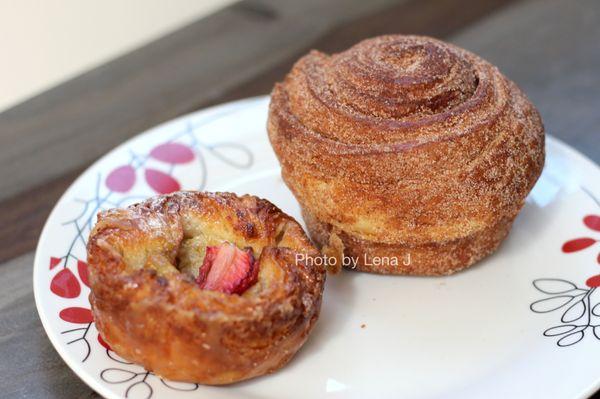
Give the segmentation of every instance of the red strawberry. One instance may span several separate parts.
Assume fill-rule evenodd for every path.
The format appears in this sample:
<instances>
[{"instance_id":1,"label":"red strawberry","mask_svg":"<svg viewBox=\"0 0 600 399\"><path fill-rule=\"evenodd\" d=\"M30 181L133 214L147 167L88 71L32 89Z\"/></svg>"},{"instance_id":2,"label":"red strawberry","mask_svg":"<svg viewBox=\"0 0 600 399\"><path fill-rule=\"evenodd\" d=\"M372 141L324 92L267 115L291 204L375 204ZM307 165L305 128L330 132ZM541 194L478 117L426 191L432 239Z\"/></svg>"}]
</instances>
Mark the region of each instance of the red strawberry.
<instances>
[{"instance_id":1,"label":"red strawberry","mask_svg":"<svg viewBox=\"0 0 600 399\"><path fill-rule=\"evenodd\" d=\"M218 291L229 294L241 294L244 292L257 281L258 273L258 265L254 258L251 247L242 250L232 243L224 243L217 246L208 246L206 249L206 254L202 265L199 270L199 274L196 280L200 288L208 290Z\"/></svg>"}]
</instances>

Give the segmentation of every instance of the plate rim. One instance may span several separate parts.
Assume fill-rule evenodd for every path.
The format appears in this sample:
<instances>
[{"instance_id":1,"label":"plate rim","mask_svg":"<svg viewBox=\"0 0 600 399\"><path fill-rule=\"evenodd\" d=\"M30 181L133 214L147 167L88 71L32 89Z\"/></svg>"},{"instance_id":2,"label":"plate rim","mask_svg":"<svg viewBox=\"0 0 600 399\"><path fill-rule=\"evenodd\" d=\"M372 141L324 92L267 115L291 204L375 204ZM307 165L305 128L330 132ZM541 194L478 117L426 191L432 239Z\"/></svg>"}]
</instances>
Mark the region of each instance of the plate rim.
<instances>
[{"instance_id":1,"label":"plate rim","mask_svg":"<svg viewBox=\"0 0 600 399\"><path fill-rule=\"evenodd\" d=\"M41 296L42 288L37 278L42 269L41 249L48 232L50 222L58 211L59 207L90 170L95 169L102 162L109 158L141 137L166 126L206 113L216 112L221 109L243 109L243 106L268 100L270 95L260 95L227 102L200 109L162 122L132 136L127 139L100 156L75 178L54 204L44 223L35 248L35 254L33 259L32 278L34 298L37 313L44 329L45 334L60 357L74 373L79 378L93 390L104 397L113 398L121 398L98 379L88 373L75 359L71 359L67 352L64 343L59 342L58 338L51 326L43 306ZM545 147L550 144L555 145L567 154L569 158L574 158L585 165L585 170L593 170L600 175L600 166L584 154L560 139L545 132ZM600 375L588 388L583 390L576 399L589 397L600 390ZM592 188L600 187L599 183L586 186Z\"/></svg>"}]
</instances>

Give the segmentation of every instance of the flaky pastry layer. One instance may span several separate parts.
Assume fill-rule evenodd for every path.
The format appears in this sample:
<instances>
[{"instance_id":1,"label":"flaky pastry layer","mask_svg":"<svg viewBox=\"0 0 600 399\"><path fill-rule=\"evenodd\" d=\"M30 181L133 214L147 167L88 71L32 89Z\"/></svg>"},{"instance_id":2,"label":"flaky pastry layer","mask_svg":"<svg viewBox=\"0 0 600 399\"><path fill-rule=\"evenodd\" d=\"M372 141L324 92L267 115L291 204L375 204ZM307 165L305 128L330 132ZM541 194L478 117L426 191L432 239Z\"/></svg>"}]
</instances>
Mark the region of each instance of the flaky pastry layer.
<instances>
[{"instance_id":1,"label":"flaky pastry layer","mask_svg":"<svg viewBox=\"0 0 600 399\"><path fill-rule=\"evenodd\" d=\"M267 201L251 196L238 197L228 193L180 192L154 198L127 208L101 212L90 236L88 250L91 289L90 300L97 328L116 353L165 378L208 384L227 384L270 373L280 368L296 353L306 340L319 315L325 276L324 270L298 261L295 255L318 256L318 252L312 245L297 222ZM241 295L199 289L194 279L204 256L205 247L228 241L241 248L251 247L259 265L258 282Z\"/></svg>"}]
</instances>

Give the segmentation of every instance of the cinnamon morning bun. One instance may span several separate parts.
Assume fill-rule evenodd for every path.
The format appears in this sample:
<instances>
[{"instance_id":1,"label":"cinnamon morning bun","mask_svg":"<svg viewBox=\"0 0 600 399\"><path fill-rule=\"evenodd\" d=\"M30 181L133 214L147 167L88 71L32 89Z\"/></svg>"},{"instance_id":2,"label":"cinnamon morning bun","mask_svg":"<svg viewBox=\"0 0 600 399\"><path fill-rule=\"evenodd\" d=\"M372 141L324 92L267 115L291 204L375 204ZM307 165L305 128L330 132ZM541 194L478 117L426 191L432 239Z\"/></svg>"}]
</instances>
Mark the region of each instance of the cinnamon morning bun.
<instances>
[{"instance_id":1,"label":"cinnamon morning bun","mask_svg":"<svg viewBox=\"0 0 600 399\"><path fill-rule=\"evenodd\" d=\"M304 344L319 315L325 276L323 269L305 262L306 257L319 255L297 222L267 201L250 196L239 197L226 193L181 192L151 199L124 209L115 209L100 213L88 244L91 291L90 300L97 328L116 353L165 378L208 384L227 384L270 373L282 367Z\"/></svg>"},{"instance_id":2,"label":"cinnamon morning bun","mask_svg":"<svg viewBox=\"0 0 600 399\"><path fill-rule=\"evenodd\" d=\"M269 138L281 164L283 178L300 203L311 236L325 251L345 261L344 265L375 273L427 275L449 274L469 266L496 250L507 234L527 195L540 175L544 160L544 129L538 112L516 85L499 72L497 68L472 53L447 43L427 37L394 35L366 40L341 53L329 55L314 51L301 58L282 82L276 85L272 94L268 123Z\"/></svg>"}]
</instances>

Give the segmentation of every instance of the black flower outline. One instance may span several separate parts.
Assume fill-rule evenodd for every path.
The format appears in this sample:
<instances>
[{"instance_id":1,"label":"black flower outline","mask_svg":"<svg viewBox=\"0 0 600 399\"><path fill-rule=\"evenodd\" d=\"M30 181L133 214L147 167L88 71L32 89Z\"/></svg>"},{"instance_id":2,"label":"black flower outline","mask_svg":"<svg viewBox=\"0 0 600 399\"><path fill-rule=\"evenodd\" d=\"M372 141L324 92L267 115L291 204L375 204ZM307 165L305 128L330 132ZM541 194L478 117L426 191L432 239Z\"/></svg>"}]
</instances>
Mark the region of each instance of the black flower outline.
<instances>
[{"instance_id":1,"label":"black flower outline","mask_svg":"<svg viewBox=\"0 0 600 399\"><path fill-rule=\"evenodd\" d=\"M172 390L182 392L192 392L197 390L200 385L195 383L169 381L157 376L153 373L146 370L140 371L136 371L120 367L112 367L102 370L99 377L105 382L112 385L116 385L129 383L126 387L124 393L124 398L130 398L133 391L136 390L145 389L146 395L142 398L149 399L154 395L154 389L150 381L153 379L158 379L166 387ZM122 364L138 367L133 363L128 363L123 361L117 360L113 357L109 355L110 358L117 361ZM112 377L109 375L117 373L117 375ZM112 351L107 349L107 355Z\"/></svg>"},{"instance_id":2,"label":"black flower outline","mask_svg":"<svg viewBox=\"0 0 600 399\"><path fill-rule=\"evenodd\" d=\"M597 288L581 288L568 280L553 278L543 278L532 281L534 288L547 296L530 304L530 310L536 313L550 313L565 308L560 319L561 324L550 327L542 333L547 337L559 337L556 343L558 347L568 347L576 344L584 338L587 330L591 329L595 337L600 341L600 324L594 324L593 316L600 316L600 303L592 304L591 297Z\"/></svg>"},{"instance_id":3,"label":"black flower outline","mask_svg":"<svg viewBox=\"0 0 600 399\"><path fill-rule=\"evenodd\" d=\"M91 326L94 323L88 323L86 327L80 327L62 331L61 335L69 334L83 331L82 335L67 342L66 345L70 345L74 344L78 342L83 342L85 346L84 358L80 361L83 363L88 359L91 353L91 346L87 338L87 336Z\"/></svg>"}]
</instances>

